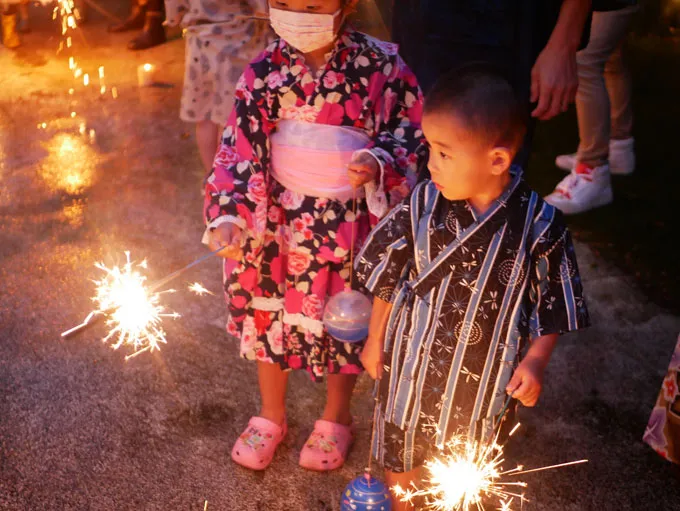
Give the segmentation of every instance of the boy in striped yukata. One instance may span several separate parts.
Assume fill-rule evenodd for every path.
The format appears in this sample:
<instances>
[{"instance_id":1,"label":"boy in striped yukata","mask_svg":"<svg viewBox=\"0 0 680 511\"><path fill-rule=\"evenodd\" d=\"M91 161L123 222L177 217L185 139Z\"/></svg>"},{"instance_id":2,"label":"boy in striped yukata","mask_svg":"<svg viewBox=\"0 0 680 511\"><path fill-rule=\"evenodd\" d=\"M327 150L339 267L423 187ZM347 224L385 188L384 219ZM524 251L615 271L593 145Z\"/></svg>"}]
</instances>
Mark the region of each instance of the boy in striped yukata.
<instances>
[{"instance_id":1,"label":"boy in striped yukata","mask_svg":"<svg viewBox=\"0 0 680 511\"><path fill-rule=\"evenodd\" d=\"M375 297L369 335L360 358L369 375L380 380L374 425L373 455L384 466L388 485L406 487L419 480L419 469L437 446L443 446L452 435L461 434L480 440L490 440L508 393L528 407L535 404L541 392L543 373L559 334L587 326L589 322L573 246L560 212L542 200L522 179L522 170L510 164L523 140L525 119L509 83L493 71L480 66L469 66L439 80L426 100L422 127L430 147L429 168L432 178L417 185L411 194L374 228L355 261L359 279ZM408 505L393 498L394 510L409 509Z\"/></svg>"}]
</instances>

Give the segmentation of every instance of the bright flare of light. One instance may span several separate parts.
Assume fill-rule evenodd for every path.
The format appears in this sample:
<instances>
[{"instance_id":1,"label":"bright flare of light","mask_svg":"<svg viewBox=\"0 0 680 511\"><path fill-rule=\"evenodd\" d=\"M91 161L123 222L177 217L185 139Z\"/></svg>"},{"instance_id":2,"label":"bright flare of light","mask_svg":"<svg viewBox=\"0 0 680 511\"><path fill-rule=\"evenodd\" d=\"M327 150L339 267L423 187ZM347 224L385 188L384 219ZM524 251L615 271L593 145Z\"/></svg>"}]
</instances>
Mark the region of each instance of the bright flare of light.
<instances>
[{"instance_id":1,"label":"bright flare of light","mask_svg":"<svg viewBox=\"0 0 680 511\"><path fill-rule=\"evenodd\" d=\"M189 286L189 290L195 293L200 296L207 294L214 295L214 293L213 293L204 287L198 282L196 282L190 285Z\"/></svg>"},{"instance_id":2,"label":"bright flare of light","mask_svg":"<svg viewBox=\"0 0 680 511\"><path fill-rule=\"evenodd\" d=\"M133 352L127 359L146 351L160 350L160 345L167 342L161 323L164 317L179 318L179 313L164 313L165 309L160 303L162 293L153 292L145 285L146 277L139 272L139 268L146 268L146 261L135 265L130 259L130 253L125 251L127 262L121 267L108 268L102 263L96 263L96 267L105 272L105 276L100 281L95 281L97 288L94 300L99 311L108 313L107 325L110 329L103 342L113 341L112 348L117 349L124 345L132 348ZM175 292L172 289L163 293Z\"/></svg>"},{"instance_id":3,"label":"bright flare of light","mask_svg":"<svg viewBox=\"0 0 680 511\"><path fill-rule=\"evenodd\" d=\"M485 510L484 504L490 501L496 502L499 511L511 511L513 499L518 499L521 505L526 500L522 492L527 483L513 479L517 476L528 473L558 468L588 462L582 460L528 470L520 466L507 471L503 470L503 446L494 441L485 443L470 440L464 436L456 436L446 444L439 454L432 459L425 462L426 475L423 479L421 488L414 486L404 489L399 486L391 488L395 495L406 503L421 500L424 504L423 509L433 511L462 511ZM511 435L517 430L519 424L511 431Z\"/></svg>"},{"instance_id":4,"label":"bright flare of light","mask_svg":"<svg viewBox=\"0 0 680 511\"><path fill-rule=\"evenodd\" d=\"M65 192L71 195L78 195L84 192L93 184L99 157L97 153L90 145L85 137L64 133L59 133L41 146L49 153L38 168L38 174L52 190ZM85 126L82 135L87 134Z\"/></svg>"}]
</instances>

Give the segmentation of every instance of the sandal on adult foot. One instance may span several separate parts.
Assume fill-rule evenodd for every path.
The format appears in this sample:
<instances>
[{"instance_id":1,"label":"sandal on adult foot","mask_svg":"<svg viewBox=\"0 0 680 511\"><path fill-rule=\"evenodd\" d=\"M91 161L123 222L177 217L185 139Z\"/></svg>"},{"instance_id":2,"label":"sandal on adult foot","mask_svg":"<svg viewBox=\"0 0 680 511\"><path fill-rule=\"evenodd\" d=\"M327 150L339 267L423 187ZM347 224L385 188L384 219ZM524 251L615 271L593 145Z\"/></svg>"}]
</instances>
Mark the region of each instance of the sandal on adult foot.
<instances>
[{"instance_id":1,"label":"sandal on adult foot","mask_svg":"<svg viewBox=\"0 0 680 511\"><path fill-rule=\"evenodd\" d=\"M233 460L240 465L253 470L264 470L270 463L278 446L286 435L287 431L287 425L285 419L282 425L280 426L271 421L261 417L252 417L249 422L248 426L238 439L233 447L231 455Z\"/></svg>"},{"instance_id":2,"label":"sandal on adult foot","mask_svg":"<svg viewBox=\"0 0 680 511\"><path fill-rule=\"evenodd\" d=\"M299 464L304 468L311 470L322 471L330 471L341 467L344 463L353 440L353 426L346 426L336 423L324 420L316 420L314 430L305 444L301 452Z\"/></svg>"}]
</instances>

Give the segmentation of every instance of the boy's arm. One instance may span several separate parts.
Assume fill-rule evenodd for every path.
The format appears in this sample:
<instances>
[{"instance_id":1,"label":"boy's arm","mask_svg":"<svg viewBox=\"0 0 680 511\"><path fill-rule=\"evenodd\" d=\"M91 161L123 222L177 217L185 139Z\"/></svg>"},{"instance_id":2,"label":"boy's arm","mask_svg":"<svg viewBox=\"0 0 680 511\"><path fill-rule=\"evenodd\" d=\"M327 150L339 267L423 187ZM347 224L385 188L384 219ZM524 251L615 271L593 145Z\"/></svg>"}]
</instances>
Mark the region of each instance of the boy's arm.
<instances>
[{"instance_id":1,"label":"boy's arm","mask_svg":"<svg viewBox=\"0 0 680 511\"><path fill-rule=\"evenodd\" d=\"M542 390L543 382L543 375L557 341L559 334L549 334L533 339L531 345L522 361L518 366L506 388L506 392L516 398L524 405L528 407L533 407L537 402Z\"/></svg>"},{"instance_id":2,"label":"boy's arm","mask_svg":"<svg viewBox=\"0 0 680 511\"><path fill-rule=\"evenodd\" d=\"M383 367L383 351L388 319L392 309L392 304L377 297L374 297L372 312L369 327L369 334L360 356L360 360L362 364L371 377L375 379L380 379Z\"/></svg>"}]
</instances>

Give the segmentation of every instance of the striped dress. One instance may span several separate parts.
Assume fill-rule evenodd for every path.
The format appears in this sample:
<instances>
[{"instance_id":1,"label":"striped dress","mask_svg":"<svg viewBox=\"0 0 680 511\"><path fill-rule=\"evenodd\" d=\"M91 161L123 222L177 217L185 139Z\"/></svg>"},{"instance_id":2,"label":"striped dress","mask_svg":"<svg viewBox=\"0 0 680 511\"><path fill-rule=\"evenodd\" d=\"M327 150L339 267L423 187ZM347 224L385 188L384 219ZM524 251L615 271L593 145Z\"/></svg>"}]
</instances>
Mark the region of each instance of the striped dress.
<instances>
[{"instance_id":1,"label":"striped dress","mask_svg":"<svg viewBox=\"0 0 680 511\"><path fill-rule=\"evenodd\" d=\"M589 320L571 238L560 213L527 187L519 169L513 169L511 183L485 214L478 217L465 201L447 201L429 180L422 183L373 230L355 262L359 278L374 295L393 304L386 332L384 372L379 388L380 405L376 408L374 455L387 468L400 473L422 465L433 445L443 445L452 434L464 434L483 439L494 429L494 417L501 411L505 398L505 387L527 341L538 336L563 333L587 326Z\"/></svg>"}]
</instances>

